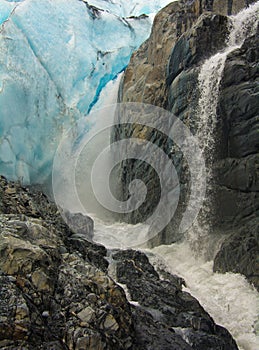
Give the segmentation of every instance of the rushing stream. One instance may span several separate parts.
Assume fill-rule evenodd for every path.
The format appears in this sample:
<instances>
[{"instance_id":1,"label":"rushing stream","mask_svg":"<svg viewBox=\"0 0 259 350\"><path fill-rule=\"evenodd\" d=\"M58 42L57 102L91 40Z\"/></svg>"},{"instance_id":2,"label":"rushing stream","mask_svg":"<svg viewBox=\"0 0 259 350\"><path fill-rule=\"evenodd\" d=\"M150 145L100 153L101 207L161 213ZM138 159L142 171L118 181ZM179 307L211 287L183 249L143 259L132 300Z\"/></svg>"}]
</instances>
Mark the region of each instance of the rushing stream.
<instances>
[{"instance_id":1,"label":"rushing stream","mask_svg":"<svg viewBox=\"0 0 259 350\"><path fill-rule=\"evenodd\" d=\"M229 273L223 274L217 273L213 273L213 261L205 261L194 256L187 241L179 244L175 244L168 246L160 246L155 248L150 251L153 255L149 255L150 261L156 266L163 263L167 270L184 278L187 286L186 290L196 297L204 308L213 318L215 322L227 328L235 339L240 350L257 350L259 347L259 322L258 318L259 312L259 296L257 291L246 281L245 277L238 274Z\"/></svg>"},{"instance_id":2,"label":"rushing stream","mask_svg":"<svg viewBox=\"0 0 259 350\"><path fill-rule=\"evenodd\" d=\"M169 246L160 246L151 250L150 259L154 265L164 264L169 272L177 274L185 279L187 286L186 290L196 297L217 323L222 325L228 329L236 340L240 350L257 350L259 346L259 294L241 275L230 273L222 274L213 272L213 261L207 261L194 255L189 243L193 246L193 242L186 241L182 243ZM213 135L217 121L216 111L221 79L226 59L231 52L241 47L248 33L255 34L258 21L259 1L249 8L242 11L235 16L230 17L231 21L230 32L225 50L216 54L203 63L198 79L199 83L200 97L198 103L197 118L200 122L196 136L198 137L201 149L207 155L213 155L214 142ZM202 232L204 240L207 234L205 226L195 230L188 235L188 239L197 240L196 234ZM207 168L207 181L210 182L210 157Z\"/></svg>"},{"instance_id":3,"label":"rushing stream","mask_svg":"<svg viewBox=\"0 0 259 350\"><path fill-rule=\"evenodd\" d=\"M184 289L196 297L217 323L227 328L236 340L240 350L257 350L259 346L259 296L257 291L246 281L245 277L238 274L229 273L223 274L213 272L213 261L205 261L202 257L198 258L191 249L192 243L187 241L177 244L159 246L150 250L145 250L155 267L163 266L168 271L184 278L188 287ZM258 16L259 2L247 9L243 10L237 16L231 16L230 34L224 51L218 53L207 60L202 66L198 77L200 94L197 111L200 122L197 134L203 152L212 154L214 145L213 134L216 124L216 111L221 78L227 55L241 46L246 37L248 31L251 33L255 32ZM135 226L116 223L104 227L99 220L96 227L96 234L101 242L113 231L115 239L122 231L130 237L133 231L145 232L147 227L139 225ZM189 231L188 240L197 239L195 230L191 234ZM198 232L202 231L204 236L207 236L206 227L201 227ZM207 169L208 182L210 177L210 169ZM112 242L106 242L107 246Z\"/></svg>"},{"instance_id":4,"label":"rushing stream","mask_svg":"<svg viewBox=\"0 0 259 350\"><path fill-rule=\"evenodd\" d=\"M200 227L197 222L190 231L183 242L166 246L159 246L145 251L154 267L162 266L168 271L184 278L186 283L185 289L198 299L201 304L217 323L227 328L236 340L240 350L259 350L259 294L246 280L244 276L231 273L222 274L213 272L213 261L198 257L192 249L195 240L199 243L201 238L205 239L202 249L206 246L209 240L208 229L206 225ZM199 83L200 97L197 111L200 122L196 136L199 140L200 148L204 154L208 153L213 154L214 141L213 134L216 123L216 111L221 78L227 56L231 52L241 46L247 34L255 31L258 16L259 2L235 16L232 16L229 38L224 51L218 53L206 61L201 68L198 79ZM109 218L109 223L96 211L86 211L93 217L95 224L94 241L103 244L108 248L122 248L133 247L132 242L138 236L146 237L148 226L142 224L132 225L116 222ZM120 79L120 76L117 80L110 82L102 92L99 100L94 110L110 104L116 103ZM80 203L85 207L89 202L92 195L85 187L85 167L79 168L78 173L77 193L80 197ZM81 208L76 206L72 200L74 193L69 193L69 188L64 181L61 199L64 208L77 212ZM208 183L210 179L210 168L208 163L207 174ZM107 173L104 164L100 172ZM197 240L197 233L202 236ZM60 205L60 200L56 197L57 201ZM67 169L71 168L67 163ZM96 125L100 123L97 119ZM85 160L80 163L85 164ZM60 186L60 177L58 181ZM68 183L70 178L69 174Z\"/></svg>"},{"instance_id":5,"label":"rushing stream","mask_svg":"<svg viewBox=\"0 0 259 350\"><path fill-rule=\"evenodd\" d=\"M150 249L144 249L144 251L155 268L162 268L171 273L183 277L186 283L186 287L182 287L199 300L200 303L213 318L215 322L227 328L235 339L240 350L258 350L259 346L259 293L246 281L245 277L239 274L230 273L222 274L213 272L213 261L206 261L202 258L197 258L191 249L188 240L179 244L163 245ZM97 219L95 220L96 234L100 242L104 242L106 238L113 235L115 240L118 235L127 234L130 238L133 232L144 232L148 229L143 225L130 225L118 223L107 224ZM107 246L109 249L109 240L107 240ZM112 242L110 248L113 248Z\"/></svg>"}]
</instances>

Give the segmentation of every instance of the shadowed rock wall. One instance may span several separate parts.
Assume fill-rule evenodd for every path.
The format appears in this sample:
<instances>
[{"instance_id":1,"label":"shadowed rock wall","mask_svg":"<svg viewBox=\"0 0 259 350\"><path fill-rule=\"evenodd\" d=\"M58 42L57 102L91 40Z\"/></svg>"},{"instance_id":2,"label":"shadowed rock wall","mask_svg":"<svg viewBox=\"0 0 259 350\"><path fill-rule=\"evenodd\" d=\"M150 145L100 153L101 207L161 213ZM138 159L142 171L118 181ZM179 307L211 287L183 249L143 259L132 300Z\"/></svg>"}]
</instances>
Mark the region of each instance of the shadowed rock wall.
<instances>
[{"instance_id":1,"label":"shadowed rock wall","mask_svg":"<svg viewBox=\"0 0 259 350\"><path fill-rule=\"evenodd\" d=\"M209 197L211 212L207 219L210 223L211 232L215 235L225 235L226 238L215 260L215 270L242 272L259 288L259 278L258 216L259 200L258 167L259 161L258 112L259 108L258 87L258 32L256 36L248 37L241 48L228 55L222 77L217 110L217 121L214 133L215 141L215 148L212 154L207 155L212 163L212 175ZM119 101L148 103L165 108L185 122L194 134L197 130L197 103L199 96L197 76L203 61L224 48L228 32L227 15L235 14L249 4L243 1L209 1L176 2L168 5L156 16L150 38L133 55L124 77L119 94ZM190 176L181 152L172 151L172 145L163 139L160 143L167 154L171 153L172 160L177 170L181 186L181 194L178 208L172 221L150 244L154 245L175 242L183 237L177 230L185 209L190 185ZM142 215L147 216L155 207L160 194L158 185L152 185L153 190L148 192L147 205L141 208L141 213L136 211L126 216L126 221L137 222ZM121 184L122 192L126 194L128 186L137 173L141 173L139 160L121 163ZM137 136L139 130L124 126L115 128L113 138L117 140L123 138L125 134ZM156 182L153 169L146 169L142 173L144 183ZM155 129L152 133L152 140L156 139ZM145 138L150 139L149 132ZM157 140L162 138L157 134Z\"/></svg>"}]
</instances>

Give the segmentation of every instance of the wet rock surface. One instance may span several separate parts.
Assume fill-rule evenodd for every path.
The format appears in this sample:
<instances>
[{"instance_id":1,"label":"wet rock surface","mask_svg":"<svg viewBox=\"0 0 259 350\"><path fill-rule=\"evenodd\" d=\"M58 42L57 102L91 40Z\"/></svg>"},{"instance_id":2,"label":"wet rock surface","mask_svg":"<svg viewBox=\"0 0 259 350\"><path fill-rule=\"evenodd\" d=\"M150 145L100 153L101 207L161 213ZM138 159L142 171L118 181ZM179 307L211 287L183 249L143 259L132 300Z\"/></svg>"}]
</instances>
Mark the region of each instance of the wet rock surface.
<instances>
[{"instance_id":1,"label":"wet rock surface","mask_svg":"<svg viewBox=\"0 0 259 350\"><path fill-rule=\"evenodd\" d=\"M0 251L1 293L0 320L1 324L0 347L6 349L129 349L134 341L130 335L134 333L130 308L123 290L102 270L106 270L108 263L105 258L106 249L87 240L83 237L72 232L63 221L54 204L50 203L41 192L24 188L16 183L9 183L1 177Z\"/></svg>"},{"instance_id":2,"label":"wet rock surface","mask_svg":"<svg viewBox=\"0 0 259 350\"><path fill-rule=\"evenodd\" d=\"M235 230L226 238L221 247L214 260L214 271L222 272L223 273L229 271L237 273L241 273L245 275L250 283L252 283L259 291L259 261L258 257L259 247L259 225L258 220L251 220L251 222Z\"/></svg>"},{"instance_id":3,"label":"wet rock surface","mask_svg":"<svg viewBox=\"0 0 259 350\"><path fill-rule=\"evenodd\" d=\"M216 201L216 217L221 218L216 223L217 229L228 233L228 237L223 244L215 259L214 270L223 272L230 271L242 273L259 291L259 179L258 175L259 166L259 143L258 132L259 120L258 116L259 104L258 82L259 78L258 70L259 48L258 44L259 26L256 35L249 37L238 51L236 50L227 58L224 71L218 108L220 119L218 130L220 141L216 146L217 159L215 163Z\"/></svg>"},{"instance_id":4,"label":"wet rock surface","mask_svg":"<svg viewBox=\"0 0 259 350\"><path fill-rule=\"evenodd\" d=\"M0 176L1 205L0 225L0 349L50 349L54 350L65 349L111 349L131 349L135 350L154 349L162 350L171 349L179 350L198 349L237 349L234 341L226 330L216 325L196 299L181 290L182 279L164 272L162 280L144 254L136 251L117 251L112 254L117 266L117 281L126 285L131 296L138 304L130 304L121 286L111 278L108 270L107 251L104 247L93 243L70 231L62 219L55 206L39 191L21 187L18 183L9 183Z\"/></svg>"},{"instance_id":5,"label":"wet rock surface","mask_svg":"<svg viewBox=\"0 0 259 350\"><path fill-rule=\"evenodd\" d=\"M136 309L136 314L146 311L156 322L157 330L162 325L166 325L166 329L162 329L163 332L155 342L157 346L152 348L165 349L195 349L199 350L204 349L237 349L235 342L231 339L231 335L224 329L214 323L213 319L209 316L196 299L182 289L183 280L179 277L163 273L162 278L158 274L148 260L145 254L138 251L130 250L113 253L113 258L116 263L116 275L118 281L126 286L132 300L139 302L141 311ZM138 327L142 323L146 326L146 321L143 317L136 320ZM153 342L153 338L142 337L143 343ZM174 339L174 345L170 348L168 337ZM182 337L188 344L182 344ZM143 324L139 331L143 333Z\"/></svg>"},{"instance_id":6,"label":"wet rock surface","mask_svg":"<svg viewBox=\"0 0 259 350\"><path fill-rule=\"evenodd\" d=\"M199 67L209 57L224 47L228 31L228 22L226 16L211 12L211 6L209 2L199 3L195 1L188 3L184 1L170 4L158 13L155 19L151 36L147 42L132 57L131 62L126 71L119 98L123 102L142 102L165 108L185 123L191 132L196 132L198 120L195 115L199 93L197 88ZM181 149L166 137L162 137L158 132L160 120L152 122L154 130L150 131L146 128L139 128L133 124L125 127L126 120L119 116L119 122L123 124L114 131L114 141L122 139L126 136L143 138L156 143L170 156L175 167L181 188L178 206L172 221L160 233L155 239L149 241L150 246L175 242L182 238L182 234L179 230L179 226L188 201L191 177L188 171L188 166ZM149 216L155 209L160 198L160 191L159 181L152 167L148 167L142 161L127 161L121 162L121 170L119 174L122 189L122 193L126 193L130 183L136 178L140 178L146 184L150 186L145 204L141 208L126 215L126 220L133 223L138 222ZM131 71L136 75L139 69L146 69L147 65L152 75L160 66L161 74L155 76L149 84L149 73L141 72L139 78L132 76ZM162 123L168 123L167 135L173 134L174 125L169 118ZM176 190L172 185L168 184L168 192ZM150 84L153 90L149 95L146 91ZM143 62L141 54L149 63ZM142 94L139 99L138 95L139 89ZM165 164L161 164L160 168L165 168Z\"/></svg>"},{"instance_id":7,"label":"wet rock surface","mask_svg":"<svg viewBox=\"0 0 259 350\"><path fill-rule=\"evenodd\" d=\"M259 104L258 93L258 30L256 34L248 36L241 48L228 54L221 80L217 111L217 119L215 133L215 149L206 155L212 164L211 169L212 177L208 192L210 209L204 212L204 217L207 222L210 233L224 242L215 259L214 270L223 272L230 271L242 273L259 290L258 267L259 254L258 235L259 201L258 166L259 162L258 115ZM197 113L199 93L198 84L198 75L203 62L224 47L229 30L227 15L235 14L252 2L215 0L213 1L181 1L170 4L159 12L155 18L151 36L133 55L120 88L119 100L123 102L138 102L149 103L167 109L186 124L192 133L196 133L199 120ZM149 241L150 246L171 243L183 239L179 227L189 199L191 177L182 152L160 136L155 129L151 132L132 125L124 126L115 129L114 139L118 140L131 135L157 143L170 157L177 171L181 190L178 206L173 219L157 237ZM126 193L130 183L138 176L150 187L146 203L138 210L126 215L129 222L138 222L141 216L147 217L155 210L161 190L154 170L139 161L125 162L121 163L120 179L122 192ZM214 258L214 251L209 257ZM221 234L226 236L225 242ZM170 187L168 192L175 189Z\"/></svg>"},{"instance_id":8,"label":"wet rock surface","mask_svg":"<svg viewBox=\"0 0 259 350\"><path fill-rule=\"evenodd\" d=\"M181 1L173 2L169 4L156 15L150 37L132 56L130 63L126 70L120 93L120 100L124 102L137 102L148 103L165 108L168 106L168 89L166 85L166 70L171 53L178 39L186 32L190 29L202 13L213 12L224 16L236 13L254 1L232 0L234 1L221 0L185 1ZM206 36L202 37L201 45L204 44L207 51L204 55L208 55L211 47L217 39L217 34L215 37L208 32L210 36L208 41L205 40Z\"/></svg>"}]
</instances>

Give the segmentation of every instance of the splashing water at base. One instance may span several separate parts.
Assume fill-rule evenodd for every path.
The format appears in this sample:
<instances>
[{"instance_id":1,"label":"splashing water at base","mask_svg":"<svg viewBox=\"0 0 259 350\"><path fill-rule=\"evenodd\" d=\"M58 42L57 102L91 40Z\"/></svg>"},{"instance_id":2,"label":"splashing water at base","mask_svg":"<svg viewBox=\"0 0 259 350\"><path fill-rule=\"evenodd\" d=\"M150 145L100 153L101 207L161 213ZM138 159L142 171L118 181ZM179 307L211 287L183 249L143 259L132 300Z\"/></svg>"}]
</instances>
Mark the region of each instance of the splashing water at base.
<instances>
[{"instance_id":1,"label":"splashing water at base","mask_svg":"<svg viewBox=\"0 0 259 350\"><path fill-rule=\"evenodd\" d=\"M240 350L259 350L259 293L246 281L245 277L239 274L230 273L222 274L213 272L213 261L204 261L204 259L195 257L188 242L184 240L181 244L163 245L150 249L141 249L148 257L156 269L160 268L184 278L187 286L182 288L195 297L214 320L218 324L226 328L235 339ZM120 235L124 237L122 241L125 243L125 236L130 240L133 233L146 234L148 231L148 227L141 224L133 225L116 222L107 224L94 217L95 223L95 228L94 241L103 243L107 235L107 248L114 248L113 242L119 248L117 240ZM120 249L127 249L127 247L123 244ZM111 241L112 233L115 241Z\"/></svg>"},{"instance_id":2,"label":"splashing water at base","mask_svg":"<svg viewBox=\"0 0 259 350\"><path fill-rule=\"evenodd\" d=\"M213 261L205 261L201 258L197 258L197 250L204 256L208 251L208 242L212 239L208 234L210 225L204 221L202 225L197 221L187 235L188 240L180 244L174 244L170 246L160 246L150 250L154 255L149 256L154 265L164 262L169 272L177 274L184 278L187 284L186 290L198 299L207 312L214 318L215 322L227 328L236 340L240 350L259 350L259 294L246 280L244 276L237 274L229 273L223 274L213 273ZM258 21L259 1L236 15L230 17L231 23L228 41L225 50L216 54L204 62L198 77L200 96L198 103L197 116L199 123L196 135L203 153L207 155L207 172L208 188L211 178L211 164L213 160L214 141L214 133L217 122L217 106L221 79L227 57L234 50L240 48L247 36L255 33ZM211 210L208 202L206 207L202 209L207 213ZM196 253L189 247L196 248Z\"/></svg>"},{"instance_id":3,"label":"splashing water at base","mask_svg":"<svg viewBox=\"0 0 259 350\"><path fill-rule=\"evenodd\" d=\"M212 167L214 157L215 135L215 131L218 120L217 109L221 80L227 58L230 53L241 47L247 37L256 33L259 15L259 0L257 2L244 9L237 14L229 17L229 36L224 50L215 54L204 62L200 70L198 78L198 86L200 94L197 107L196 116L198 123L196 136L199 141L199 145L203 155L206 160L206 166L207 190L211 189ZM195 222L191 230L186 234L193 248L200 254L206 255L207 242L209 241L208 232L210 232L210 222L206 222L206 216L210 216L211 211L213 210L211 200L208 196L199 219ZM201 219L204 222L200 223Z\"/></svg>"},{"instance_id":4,"label":"splashing water at base","mask_svg":"<svg viewBox=\"0 0 259 350\"><path fill-rule=\"evenodd\" d=\"M128 249L128 247L134 248L139 246L138 242L146 241L149 234L149 226L140 223L135 225L118 222L113 222L109 220L104 221L98 218L94 214L89 216L94 219L94 237L93 239L95 243L105 245L106 248L111 249Z\"/></svg>"},{"instance_id":5,"label":"splashing water at base","mask_svg":"<svg viewBox=\"0 0 259 350\"><path fill-rule=\"evenodd\" d=\"M188 242L186 241L180 244L174 244L170 246L161 246L145 251L154 265L164 264L169 272L177 274L185 279L187 286L186 290L196 297L209 314L214 318L215 322L227 328L236 340L240 350L255 350L259 349L259 338L256 334L256 327L259 334L259 325L258 321L259 307L259 295L247 282L243 276L231 273L224 274L214 273L212 269L213 265L212 261L206 262L201 259L195 259ZM204 149L210 147L207 142L211 142L213 133L214 118L217 102L219 86L224 65L227 54L233 50L237 46L242 44L242 42L234 40L230 37L229 43L225 52L219 53L206 63L207 67L203 66L203 70L201 70L200 81L204 88L203 91L204 94L200 101L206 109L202 111L203 117L200 130L200 138L204 144ZM140 243L148 232L148 227L140 224L136 225L130 225L123 223L117 223L112 221L104 223L99 219L91 215L95 222L95 226L94 241L105 244L107 248L113 248L114 246L122 248L132 247L132 240L137 245L138 241L135 237L140 238ZM117 90L118 86L115 81L113 98L110 101L110 94L107 102L112 103L117 95ZM216 75L216 80L214 85L210 86L211 77L208 70ZM247 26L246 22L241 31L234 35L234 29L232 33L236 38L242 34ZM236 29L240 24L237 23L242 16L238 17L233 25ZM210 91L214 89L215 95L211 95ZM206 227L202 225L203 232L206 232ZM85 197L86 203L89 199L89 195ZM209 102L207 101L211 97L213 101ZM197 231L193 239L197 238ZM212 120L208 117L212 115ZM211 109L208 112L207 107Z\"/></svg>"},{"instance_id":6,"label":"splashing water at base","mask_svg":"<svg viewBox=\"0 0 259 350\"><path fill-rule=\"evenodd\" d=\"M198 78L200 96L196 115L199 122L197 133L196 135L200 142L201 149L209 155L209 164L211 160L211 151L213 151L215 141L213 135L217 121L217 115L216 110L218 102L220 84L226 60L229 53L241 47L244 41L249 35L253 35L256 31L258 21L259 9L259 1L235 15L230 17L230 31L225 50L223 52L219 52L205 61L201 68Z\"/></svg>"},{"instance_id":7,"label":"splashing water at base","mask_svg":"<svg viewBox=\"0 0 259 350\"><path fill-rule=\"evenodd\" d=\"M145 252L148 256L151 263L156 267L164 267L168 272L179 275L184 278L187 286L184 289L198 299L200 303L204 308L213 318L215 322L227 328L235 339L240 350L259 350L259 294L246 280L244 276L238 274L230 273L223 274L217 273L213 273L213 261L206 262L202 259L196 259L193 254L187 241L179 244L173 244L169 246L159 246Z\"/></svg>"}]
</instances>

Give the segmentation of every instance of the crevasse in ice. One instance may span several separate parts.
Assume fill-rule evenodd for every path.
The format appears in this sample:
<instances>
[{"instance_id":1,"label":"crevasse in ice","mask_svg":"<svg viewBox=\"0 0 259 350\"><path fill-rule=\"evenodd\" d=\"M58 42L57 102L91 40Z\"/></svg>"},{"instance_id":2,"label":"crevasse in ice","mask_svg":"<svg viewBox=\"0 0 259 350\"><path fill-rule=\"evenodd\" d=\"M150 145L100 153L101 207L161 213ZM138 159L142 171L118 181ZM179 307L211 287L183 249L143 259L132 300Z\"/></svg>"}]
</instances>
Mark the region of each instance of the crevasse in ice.
<instances>
[{"instance_id":1,"label":"crevasse in ice","mask_svg":"<svg viewBox=\"0 0 259 350\"><path fill-rule=\"evenodd\" d=\"M0 0L0 173L11 179L18 179L24 183L44 183L50 174L53 157L62 133L70 127L74 121L87 114L96 102L104 86L124 69L128 63L132 52L148 37L152 22L146 16L125 18L125 15L138 16L144 12L149 13L156 11L168 1L137 1L127 2L123 0L113 1L98 0L89 2L76 0L35 0L13 1Z\"/></svg>"},{"instance_id":2,"label":"crevasse in ice","mask_svg":"<svg viewBox=\"0 0 259 350\"><path fill-rule=\"evenodd\" d=\"M148 14L155 13L172 1L173 0L143 0L130 0L132 1L126 0L82 0L94 6L99 7L105 10L117 15L126 17L131 16L138 16L142 14Z\"/></svg>"}]
</instances>

